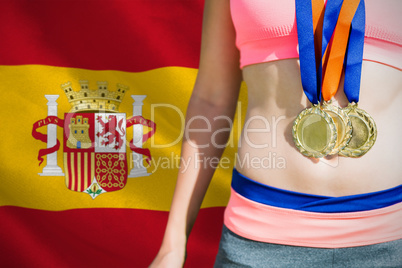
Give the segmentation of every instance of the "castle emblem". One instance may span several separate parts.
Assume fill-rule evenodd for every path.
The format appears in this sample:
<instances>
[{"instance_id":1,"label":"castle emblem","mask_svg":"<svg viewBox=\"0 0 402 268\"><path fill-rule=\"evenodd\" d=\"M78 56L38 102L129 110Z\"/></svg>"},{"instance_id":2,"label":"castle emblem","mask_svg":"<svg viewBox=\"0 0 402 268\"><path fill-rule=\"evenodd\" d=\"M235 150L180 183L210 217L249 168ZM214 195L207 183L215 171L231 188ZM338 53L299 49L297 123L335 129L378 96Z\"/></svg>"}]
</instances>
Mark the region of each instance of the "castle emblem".
<instances>
[{"instance_id":1,"label":"castle emblem","mask_svg":"<svg viewBox=\"0 0 402 268\"><path fill-rule=\"evenodd\" d=\"M77 116L76 118L71 118L71 123L70 121L69 127L70 131L68 140L67 141L67 147L72 148L80 149L82 148L86 149L91 147L91 140L89 137L89 128L88 117Z\"/></svg>"},{"instance_id":2,"label":"castle emblem","mask_svg":"<svg viewBox=\"0 0 402 268\"><path fill-rule=\"evenodd\" d=\"M74 91L70 81L61 86L71 106L71 110L64 115L64 120L57 117L57 95L45 95L48 100L48 116L44 119L38 121L34 124L32 134L34 138L47 143L48 148L39 150L38 160L42 163L43 157L47 155L47 164L40 175L49 176L65 176L65 182L68 189L89 194L93 199L102 193L116 191L124 188L127 182L127 178L148 175L143 165L132 168L129 173L126 148L130 147L132 151L132 156L137 158L136 163L140 163L138 159L144 157L149 164L152 157L148 148L142 148L142 144L155 133L155 126L153 122L142 117L142 113L138 108L145 96L131 95L135 101L133 105L133 117L127 119L125 113L119 113L118 109L126 92L129 88L118 83L116 91L109 91L107 82L97 82L98 88L94 90L89 89L89 81L80 81L81 91ZM57 152L61 146L56 136L58 126L63 127L63 158L64 174L57 163ZM134 143L132 139L127 145L127 128L137 124L141 129L136 128L137 132L133 132ZM37 129L44 126L48 128L47 135L37 131ZM141 130L143 126L148 126L152 130L144 135Z\"/></svg>"}]
</instances>

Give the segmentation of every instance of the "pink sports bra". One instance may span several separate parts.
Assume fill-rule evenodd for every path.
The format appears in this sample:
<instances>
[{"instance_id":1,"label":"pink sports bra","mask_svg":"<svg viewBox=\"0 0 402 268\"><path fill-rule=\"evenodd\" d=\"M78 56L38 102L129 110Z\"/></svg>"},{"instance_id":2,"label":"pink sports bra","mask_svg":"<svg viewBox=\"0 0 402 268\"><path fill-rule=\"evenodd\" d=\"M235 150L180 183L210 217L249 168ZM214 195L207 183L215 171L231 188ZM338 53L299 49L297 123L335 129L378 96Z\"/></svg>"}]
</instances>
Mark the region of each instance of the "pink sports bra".
<instances>
[{"instance_id":1,"label":"pink sports bra","mask_svg":"<svg viewBox=\"0 0 402 268\"><path fill-rule=\"evenodd\" d=\"M242 68L247 65L284 59L295 58L299 58L298 51L297 31L295 13L295 0L230 0L232 18L236 31L236 44L240 52L240 67ZM366 33L363 59L378 62L402 70L402 28L400 24L399 12L402 12L402 1L398 0L366 0Z\"/></svg>"}]
</instances>

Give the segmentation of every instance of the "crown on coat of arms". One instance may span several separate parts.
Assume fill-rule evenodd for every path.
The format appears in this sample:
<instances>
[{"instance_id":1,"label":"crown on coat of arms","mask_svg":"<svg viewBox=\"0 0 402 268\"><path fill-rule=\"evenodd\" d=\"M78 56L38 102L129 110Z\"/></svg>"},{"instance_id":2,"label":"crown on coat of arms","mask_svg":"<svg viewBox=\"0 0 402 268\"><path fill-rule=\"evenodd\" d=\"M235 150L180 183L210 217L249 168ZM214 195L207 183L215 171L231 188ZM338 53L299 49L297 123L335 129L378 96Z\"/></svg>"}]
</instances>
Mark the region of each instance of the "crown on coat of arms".
<instances>
[{"instance_id":1,"label":"crown on coat of arms","mask_svg":"<svg viewBox=\"0 0 402 268\"><path fill-rule=\"evenodd\" d=\"M114 91L108 91L108 82L104 81L98 81L97 84L98 88L94 90L89 89L89 82L86 80L79 80L81 87L80 91L74 91L72 88L72 83L68 82L61 85L61 87L64 91L72 108L73 111L78 112L100 111L111 112L118 112L118 108L121 103L126 91L129 90L129 87L121 84L117 84L117 89Z\"/></svg>"}]
</instances>

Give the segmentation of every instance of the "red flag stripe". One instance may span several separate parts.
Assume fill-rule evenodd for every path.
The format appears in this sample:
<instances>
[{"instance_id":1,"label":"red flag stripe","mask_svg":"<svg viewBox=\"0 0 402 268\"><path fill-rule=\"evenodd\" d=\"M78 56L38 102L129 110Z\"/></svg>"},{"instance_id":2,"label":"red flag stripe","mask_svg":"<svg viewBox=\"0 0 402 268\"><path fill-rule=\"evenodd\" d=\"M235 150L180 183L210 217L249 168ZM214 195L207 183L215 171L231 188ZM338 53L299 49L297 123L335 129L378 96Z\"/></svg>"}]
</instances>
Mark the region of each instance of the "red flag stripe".
<instances>
[{"instance_id":1,"label":"red flag stripe","mask_svg":"<svg viewBox=\"0 0 402 268\"><path fill-rule=\"evenodd\" d=\"M0 217L5 228L0 228L0 241L8 241L2 244L0 252L1 266L7 267L147 267L155 256L160 246L168 216L168 212L128 209L80 209L64 211L48 211L29 209L17 207L0 207ZM224 208L220 207L201 209L188 243L188 257L185 267L197 268L212 267L217 252L222 225Z\"/></svg>"},{"instance_id":2,"label":"red flag stripe","mask_svg":"<svg viewBox=\"0 0 402 268\"><path fill-rule=\"evenodd\" d=\"M0 17L0 35L2 39L0 46L0 65L14 65L37 64L67 67L73 67L100 70L117 70L135 72L143 71L166 66L177 66L197 68L198 64L202 20L203 0L152 0L152 5L147 1L105 0L100 1L86 0L79 1L57 0L1 0L0 5L2 13Z\"/></svg>"}]
</instances>

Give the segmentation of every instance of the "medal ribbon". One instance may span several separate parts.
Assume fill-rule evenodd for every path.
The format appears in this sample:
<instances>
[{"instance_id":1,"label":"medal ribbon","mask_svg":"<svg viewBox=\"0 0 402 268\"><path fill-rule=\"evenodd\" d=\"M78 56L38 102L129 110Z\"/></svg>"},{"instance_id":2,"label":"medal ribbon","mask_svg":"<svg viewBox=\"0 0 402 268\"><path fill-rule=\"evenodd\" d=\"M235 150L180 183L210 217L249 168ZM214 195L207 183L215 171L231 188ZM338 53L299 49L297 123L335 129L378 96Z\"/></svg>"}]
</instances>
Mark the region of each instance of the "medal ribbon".
<instances>
[{"instance_id":1,"label":"medal ribbon","mask_svg":"<svg viewBox=\"0 0 402 268\"><path fill-rule=\"evenodd\" d=\"M323 33L324 33L322 50L323 52L323 73L322 96L325 102L331 100L338 90L340 80L347 47L348 47L349 35L352 21L358 7L360 0L344 0L339 13L339 17L336 23L335 30L333 30L332 45L328 47L328 41L330 37L331 29L333 29L334 21L334 15L339 7L338 3L330 1L328 2L329 12L325 11L324 22L324 28Z\"/></svg>"},{"instance_id":2,"label":"medal ribbon","mask_svg":"<svg viewBox=\"0 0 402 268\"><path fill-rule=\"evenodd\" d=\"M350 26L360 1L356 0L337 0L329 1L325 10L324 18L322 23L322 15L324 8L323 1L317 0L308 1L302 0L296 0L296 16L298 36L299 48L300 70L303 89L307 97L312 104L319 104L322 92L324 101L330 100L335 94L338 88L349 38ZM321 73L323 73L323 82L321 91ZM355 57L352 56L349 61L353 62ZM331 38L333 38L331 47L329 45ZM318 44L322 42L322 45Z\"/></svg>"},{"instance_id":3,"label":"medal ribbon","mask_svg":"<svg viewBox=\"0 0 402 268\"><path fill-rule=\"evenodd\" d=\"M312 104L319 104L321 96L320 84L321 78L318 71L321 59L315 55L321 55L320 48L321 46L317 44L321 38L315 38L315 36L321 36L322 27L318 27L322 21L322 13L324 9L324 4L322 0L314 0L310 1L302 0L296 0L295 4L299 51L300 69L302 86L305 94Z\"/></svg>"},{"instance_id":4,"label":"medal ribbon","mask_svg":"<svg viewBox=\"0 0 402 268\"><path fill-rule=\"evenodd\" d=\"M352 23L351 31L346 55L345 64L345 75L344 92L347 98L350 103L355 102L356 104L359 100L360 88L361 74L363 55L364 40L365 30L365 7L364 0L361 0L354 17Z\"/></svg>"}]
</instances>

